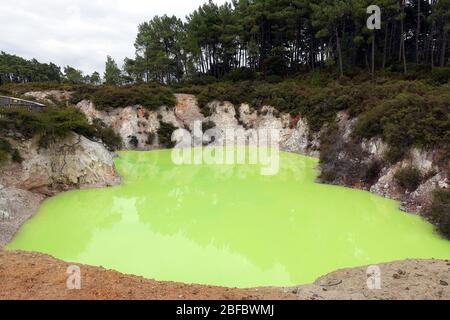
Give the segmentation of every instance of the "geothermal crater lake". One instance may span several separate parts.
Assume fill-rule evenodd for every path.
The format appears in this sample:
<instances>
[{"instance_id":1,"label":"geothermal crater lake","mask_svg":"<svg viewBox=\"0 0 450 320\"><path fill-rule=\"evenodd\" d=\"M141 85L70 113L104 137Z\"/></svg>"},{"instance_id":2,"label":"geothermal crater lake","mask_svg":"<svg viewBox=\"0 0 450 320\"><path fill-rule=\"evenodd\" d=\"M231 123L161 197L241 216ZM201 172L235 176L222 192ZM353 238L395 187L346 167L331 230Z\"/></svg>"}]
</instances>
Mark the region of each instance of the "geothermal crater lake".
<instances>
[{"instance_id":1,"label":"geothermal crater lake","mask_svg":"<svg viewBox=\"0 0 450 320\"><path fill-rule=\"evenodd\" d=\"M259 166L252 165L174 165L171 159L171 151L148 152L121 152L115 164L124 180L120 187L66 192L46 201L35 216L25 224L7 249L42 252L67 261L104 267L152 279L233 287L287 286L311 283L321 276L338 269L412 258L450 258L450 242L443 240L433 232L433 227L417 216L402 213L397 202L382 198L367 192L315 183L317 159L281 152L279 175L262 177Z\"/></svg>"}]
</instances>

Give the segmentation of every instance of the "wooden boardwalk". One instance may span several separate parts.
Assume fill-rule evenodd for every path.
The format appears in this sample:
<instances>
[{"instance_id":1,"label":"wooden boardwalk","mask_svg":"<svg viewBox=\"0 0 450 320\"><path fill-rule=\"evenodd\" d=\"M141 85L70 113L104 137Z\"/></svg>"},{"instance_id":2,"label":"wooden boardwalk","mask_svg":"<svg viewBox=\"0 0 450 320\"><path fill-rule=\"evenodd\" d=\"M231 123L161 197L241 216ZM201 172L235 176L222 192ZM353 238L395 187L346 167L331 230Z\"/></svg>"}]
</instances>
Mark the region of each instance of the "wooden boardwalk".
<instances>
[{"instance_id":1,"label":"wooden boardwalk","mask_svg":"<svg viewBox=\"0 0 450 320\"><path fill-rule=\"evenodd\" d=\"M42 111L46 106L43 104L27 100L12 97L4 96L0 96L0 109L27 109L31 111Z\"/></svg>"}]
</instances>

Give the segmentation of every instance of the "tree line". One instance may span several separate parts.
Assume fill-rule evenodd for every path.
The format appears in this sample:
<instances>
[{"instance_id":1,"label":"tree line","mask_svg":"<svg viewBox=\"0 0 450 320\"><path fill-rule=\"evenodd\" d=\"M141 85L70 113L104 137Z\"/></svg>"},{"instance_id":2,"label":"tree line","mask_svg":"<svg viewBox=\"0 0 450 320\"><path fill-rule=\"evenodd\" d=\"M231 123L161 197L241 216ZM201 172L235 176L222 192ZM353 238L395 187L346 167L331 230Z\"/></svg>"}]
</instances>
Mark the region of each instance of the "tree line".
<instances>
[{"instance_id":1,"label":"tree line","mask_svg":"<svg viewBox=\"0 0 450 320\"><path fill-rule=\"evenodd\" d=\"M369 71L382 70L389 68L407 73L409 64L418 65L428 68L443 67L448 63L449 54L448 35L450 31L450 0L234 0L219 6L209 1L187 16L185 22L174 16L158 16L140 25L135 43L136 55L133 59L125 58L124 71L127 81L158 81L164 83L172 83L202 75L208 75L218 78L231 74L240 77L251 77L255 72L267 75L285 75L291 72L299 72L334 67L342 75L352 71L355 67ZM378 5L381 9L381 30L367 30L366 23L368 16L366 8L371 5Z\"/></svg>"},{"instance_id":2,"label":"tree line","mask_svg":"<svg viewBox=\"0 0 450 320\"><path fill-rule=\"evenodd\" d=\"M252 80L257 74L264 77L277 76L327 69L336 70L340 76L364 70L374 73L380 70L386 70L407 73L410 69L428 71L436 67L444 67L449 64L450 0L234 0L218 6L210 0L186 17L185 21L175 16L157 16L147 22L140 24L135 42L136 53L134 58L125 58L122 70L111 57L107 57L103 79L98 72L88 75L73 67L66 66L63 71L53 63L45 64L0 52L0 84L11 82L17 83L50 81L74 83L117 85L153 81L170 84L205 76L218 79ZM365 24L369 16L366 9L371 5L378 5L381 9L381 30L369 30Z\"/></svg>"},{"instance_id":3,"label":"tree line","mask_svg":"<svg viewBox=\"0 0 450 320\"><path fill-rule=\"evenodd\" d=\"M10 83L52 82L61 83L98 85L104 83L113 85L122 83L122 72L112 58L109 55L105 64L105 72L102 79L100 73L96 71L89 75L85 75L82 71L73 67L69 66L64 67L63 70L58 66L53 63L41 63L35 59L28 60L14 55L8 54L2 51L0 54L0 85Z\"/></svg>"}]
</instances>

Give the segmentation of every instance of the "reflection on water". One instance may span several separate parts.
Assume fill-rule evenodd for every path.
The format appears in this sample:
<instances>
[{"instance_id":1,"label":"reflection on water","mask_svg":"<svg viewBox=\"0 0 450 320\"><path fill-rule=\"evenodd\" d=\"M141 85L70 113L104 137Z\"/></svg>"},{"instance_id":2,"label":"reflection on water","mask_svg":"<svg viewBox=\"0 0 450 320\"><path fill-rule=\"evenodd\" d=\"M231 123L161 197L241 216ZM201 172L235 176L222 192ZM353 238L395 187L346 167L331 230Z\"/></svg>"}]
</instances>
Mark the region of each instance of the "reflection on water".
<instances>
[{"instance_id":1,"label":"reflection on water","mask_svg":"<svg viewBox=\"0 0 450 320\"><path fill-rule=\"evenodd\" d=\"M37 215L26 224L8 248L43 252L70 261L102 266L123 272L161 280L243 287L274 285L286 286L312 282L319 276L340 268L358 266L409 258L450 258L450 242L444 241L434 234L431 226L417 217L401 213L397 203L365 192L314 183L316 160L292 154L281 153L281 172L275 176L261 176L259 168L251 165L173 166L169 150L150 152L123 152L115 164L125 181L122 186L108 189L76 191L62 194L45 202Z\"/></svg>"}]
</instances>

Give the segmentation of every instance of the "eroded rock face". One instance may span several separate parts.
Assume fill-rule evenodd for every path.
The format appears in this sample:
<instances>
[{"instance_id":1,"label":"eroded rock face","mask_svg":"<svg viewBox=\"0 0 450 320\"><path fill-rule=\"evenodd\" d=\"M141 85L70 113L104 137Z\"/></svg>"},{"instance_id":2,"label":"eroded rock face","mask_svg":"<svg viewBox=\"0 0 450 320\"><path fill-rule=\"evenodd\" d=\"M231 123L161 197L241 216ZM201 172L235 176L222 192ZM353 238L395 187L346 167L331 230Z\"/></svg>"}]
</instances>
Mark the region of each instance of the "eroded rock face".
<instances>
[{"instance_id":1,"label":"eroded rock face","mask_svg":"<svg viewBox=\"0 0 450 320\"><path fill-rule=\"evenodd\" d=\"M22 224L32 216L37 210L41 202L44 200L45 196L43 195L20 189L14 188L6 188L0 185L0 248L9 242Z\"/></svg>"},{"instance_id":2,"label":"eroded rock face","mask_svg":"<svg viewBox=\"0 0 450 320\"><path fill-rule=\"evenodd\" d=\"M422 150L414 148L409 153L403 160L393 165L388 165L383 169L380 177L376 183L370 188L371 192L390 198L398 200L403 202L403 209L412 212L420 212L431 204L433 191L438 188L449 188L449 173L445 169L438 166L434 160L435 156L435 152ZM413 192L409 192L398 186L395 180L395 175L401 168L412 167L417 168L420 172L423 180L417 189ZM373 142L369 147L373 150L378 150L372 155L380 159L387 147L378 140Z\"/></svg>"},{"instance_id":3,"label":"eroded rock face","mask_svg":"<svg viewBox=\"0 0 450 320\"><path fill-rule=\"evenodd\" d=\"M177 128L183 128L193 132L195 122L212 122L225 138L226 129L245 130L249 135L251 131L262 129L269 129L279 130L280 136L280 146L282 150L307 154L317 156L319 148L318 135L313 135L313 139L309 141L309 129L305 119L294 119L288 114L281 114L273 107L265 106L258 112L246 103L236 107L229 102L213 101L207 106L211 111L211 115L206 117L202 114L195 95L176 94L177 103L175 108L162 107L155 111L148 111L141 106L126 107L107 112L97 110L92 102L86 100L78 103L76 107L85 114L91 124L97 118L107 125L112 127L114 131L122 137L126 149L148 150L160 147L158 140L158 132L161 122L170 124ZM223 143L223 139L218 139L213 144ZM149 137L153 137L154 141L149 141ZM135 136L134 143L130 140Z\"/></svg>"},{"instance_id":4,"label":"eroded rock face","mask_svg":"<svg viewBox=\"0 0 450 320\"><path fill-rule=\"evenodd\" d=\"M13 141L13 145L18 149L24 159L21 164L13 163L2 167L2 171L0 175L0 183L5 186L28 190L50 193L54 186L59 186L65 189L76 187L99 186L110 186L118 183L118 177L116 174L113 162L113 156L103 145L89 140L82 136L74 134L68 138L51 146L47 149L39 149L35 140L30 140L19 143Z\"/></svg>"},{"instance_id":5,"label":"eroded rock face","mask_svg":"<svg viewBox=\"0 0 450 320\"><path fill-rule=\"evenodd\" d=\"M23 159L22 164L14 163L2 165L0 172L0 248L10 241L21 225L36 212L40 204L47 196L51 196L60 191L76 188L99 187L111 186L119 183L120 179L116 173L113 162L113 155L102 144L91 141L82 136L73 133L70 137L45 149L39 149L37 141L33 140L22 141L10 140L13 146L18 149Z\"/></svg>"},{"instance_id":6,"label":"eroded rock face","mask_svg":"<svg viewBox=\"0 0 450 320\"><path fill-rule=\"evenodd\" d=\"M46 102L50 104L54 103L53 99L54 100L58 102L61 102L69 100L72 94L71 92L60 90L48 90L46 91L34 91L28 92L24 94L26 97L31 97L40 101Z\"/></svg>"},{"instance_id":7,"label":"eroded rock face","mask_svg":"<svg viewBox=\"0 0 450 320\"><path fill-rule=\"evenodd\" d=\"M124 144L124 148L131 150L135 149L142 150L150 150L158 147L157 131L160 127L160 121L173 124L176 127L180 127L174 111L162 106L157 112L147 110L141 106L131 106L123 108L115 109L111 111L103 111L97 110L92 102L84 100L76 105L79 110L85 114L89 122L93 123L96 119L102 121L105 125L109 126L121 137ZM156 139L151 139L153 135Z\"/></svg>"}]
</instances>

